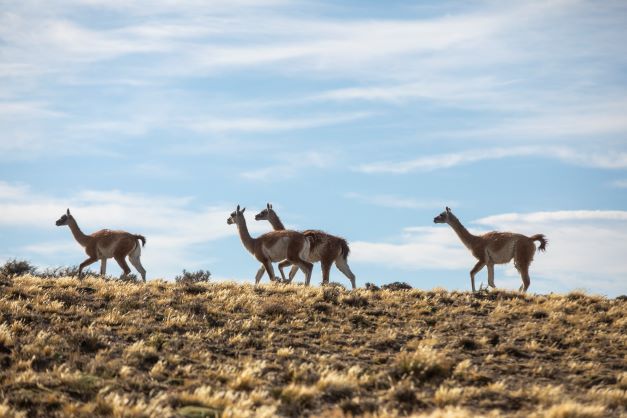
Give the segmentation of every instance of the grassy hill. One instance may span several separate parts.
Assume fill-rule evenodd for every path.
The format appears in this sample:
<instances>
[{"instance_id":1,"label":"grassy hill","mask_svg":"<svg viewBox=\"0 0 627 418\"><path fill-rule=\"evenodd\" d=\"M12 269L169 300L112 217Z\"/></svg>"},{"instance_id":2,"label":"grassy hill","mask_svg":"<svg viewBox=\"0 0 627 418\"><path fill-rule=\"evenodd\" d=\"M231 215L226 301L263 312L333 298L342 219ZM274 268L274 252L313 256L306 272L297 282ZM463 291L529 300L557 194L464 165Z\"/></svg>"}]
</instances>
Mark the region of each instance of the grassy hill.
<instances>
[{"instance_id":1,"label":"grassy hill","mask_svg":"<svg viewBox=\"0 0 627 418\"><path fill-rule=\"evenodd\" d=\"M76 278L44 279L33 276L0 279L0 417L25 416L138 416L334 416L367 415L380 417L414 415L457 417L491 416L596 417L627 415L627 301L579 294L537 296L498 291L474 295L465 292L429 291L377 291L277 285L252 286L229 283L178 285L155 280L145 285L89 278L80 283Z\"/></svg>"}]
</instances>

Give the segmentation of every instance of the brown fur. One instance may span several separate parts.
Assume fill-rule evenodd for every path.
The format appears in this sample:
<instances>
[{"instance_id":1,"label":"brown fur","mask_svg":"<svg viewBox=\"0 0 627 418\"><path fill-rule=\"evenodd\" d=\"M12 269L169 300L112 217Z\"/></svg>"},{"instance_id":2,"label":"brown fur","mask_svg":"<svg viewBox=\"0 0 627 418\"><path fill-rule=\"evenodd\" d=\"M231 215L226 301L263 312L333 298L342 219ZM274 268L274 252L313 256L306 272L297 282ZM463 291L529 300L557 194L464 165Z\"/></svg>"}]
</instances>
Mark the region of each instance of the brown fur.
<instances>
[{"instance_id":1,"label":"brown fur","mask_svg":"<svg viewBox=\"0 0 627 418\"><path fill-rule=\"evenodd\" d=\"M310 249L308 259L311 262L320 262L321 266L323 279L322 280L323 284L329 284L329 279L331 266L335 262L339 269L351 280L352 288L356 288L355 278L347 264L347 260L350 250L347 241L343 238L335 236L319 230L306 230L301 233L310 241ZM268 204L266 209L255 216L255 220L268 220L275 231L280 231L285 229L279 217L273 209L271 204ZM282 269L292 264L287 260L279 263L279 269L284 280L285 276ZM289 275L289 283L293 278L297 269L293 268Z\"/></svg>"},{"instance_id":2,"label":"brown fur","mask_svg":"<svg viewBox=\"0 0 627 418\"><path fill-rule=\"evenodd\" d=\"M277 242L283 237L288 236L292 236L294 231L272 231L262 235L257 238L256 243L259 248L262 244L266 244L270 246L274 245Z\"/></svg>"},{"instance_id":3,"label":"brown fur","mask_svg":"<svg viewBox=\"0 0 627 418\"><path fill-rule=\"evenodd\" d=\"M66 213L56 222L57 226L68 225L74 237L79 244L84 247L88 258L79 265L79 278L82 278L83 269L96 261L101 260L101 274L105 274L106 270L106 258L114 258L123 271L123 276L130 274L131 270L126 261L127 255L132 258L133 263L140 273L144 282L146 281L146 273L139 260L139 255L134 255L141 241L143 246L146 242L145 236L132 234L124 231L104 229L93 233L89 235L84 234L80 229L76 221L68 209Z\"/></svg>"},{"instance_id":4,"label":"brown fur","mask_svg":"<svg viewBox=\"0 0 627 418\"><path fill-rule=\"evenodd\" d=\"M302 269L305 273L307 277L306 283L308 286L313 265L301 257L301 253L305 251L305 246L309 247L309 242L302 233L289 230L272 231L255 238L251 237L248 231L245 218L243 214L245 209L240 210L239 204L236 211L231 214L227 221L228 224L236 224L239 232L241 241L245 247L257 260L261 262L263 267L258 272L255 281L257 285L263 273L264 268L271 281L275 280L272 262L277 261L286 260ZM287 253L274 254L282 258L273 260L270 255L274 246L282 239L288 239Z\"/></svg>"},{"instance_id":5,"label":"brown fur","mask_svg":"<svg viewBox=\"0 0 627 418\"><path fill-rule=\"evenodd\" d=\"M534 256L536 249L534 241L540 241L539 251L546 251L547 240L543 234L537 234L530 237L519 234L508 232L489 232L479 236L471 235L447 206L447 209L434 219L434 223L447 223L452 227L464 244L478 261L470 273L472 290L475 291L475 276L484 266L488 267L488 285L494 288L494 265L509 263L513 258L515 267L519 271L523 283L520 289L525 292L530 285L529 268Z\"/></svg>"},{"instance_id":6,"label":"brown fur","mask_svg":"<svg viewBox=\"0 0 627 418\"><path fill-rule=\"evenodd\" d=\"M538 241L542 244L537 249L543 252L546 251L546 246L548 242L548 241L543 234L537 234L530 237L528 238L534 241Z\"/></svg>"}]
</instances>

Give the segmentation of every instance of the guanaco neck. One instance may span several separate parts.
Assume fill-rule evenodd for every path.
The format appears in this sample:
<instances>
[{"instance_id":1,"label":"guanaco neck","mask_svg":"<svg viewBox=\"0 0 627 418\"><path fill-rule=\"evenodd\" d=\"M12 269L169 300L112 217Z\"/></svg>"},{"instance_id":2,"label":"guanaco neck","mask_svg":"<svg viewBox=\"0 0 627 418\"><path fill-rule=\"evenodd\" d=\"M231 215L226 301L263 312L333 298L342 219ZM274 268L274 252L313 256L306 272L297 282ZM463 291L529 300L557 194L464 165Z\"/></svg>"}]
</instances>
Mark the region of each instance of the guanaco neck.
<instances>
[{"instance_id":1,"label":"guanaco neck","mask_svg":"<svg viewBox=\"0 0 627 418\"><path fill-rule=\"evenodd\" d=\"M470 233L461 223L455 216L451 215L449 219L448 223L456 233L464 245L472 251L473 247L480 238Z\"/></svg>"},{"instance_id":2,"label":"guanaco neck","mask_svg":"<svg viewBox=\"0 0 627 418\"><path fill-rule=\"evenodd\" d=\"M86 247L90 242L92 237L89 236L83 233L73 217L69 217L67 223L75 239L81 246Z\"/></svg>"},{"instance_id":3,"label":"guanaco neck","mask_svg":"<svg viewBox=\"0 0 627 418\"><path fill-rule=\"evenodd\" d=\"M268 220L272 226L275 231L278 230L285 230L285 228L277 214L272 210L268 210Z\"/></svg>"},{"instance_id":4,"label":"guanaco neck","mask_svg":"<svg viewBox=\"0 0 627 418\"><path fill-rule=\"evenodd\" d=\"M252 238L248 230L246 222L244 217L242 214L241 218L241 222L237 222L238 231L242 242L245 247L250 253L254 254L254 249L255 239Z\"/></svg>"}]
</instances>

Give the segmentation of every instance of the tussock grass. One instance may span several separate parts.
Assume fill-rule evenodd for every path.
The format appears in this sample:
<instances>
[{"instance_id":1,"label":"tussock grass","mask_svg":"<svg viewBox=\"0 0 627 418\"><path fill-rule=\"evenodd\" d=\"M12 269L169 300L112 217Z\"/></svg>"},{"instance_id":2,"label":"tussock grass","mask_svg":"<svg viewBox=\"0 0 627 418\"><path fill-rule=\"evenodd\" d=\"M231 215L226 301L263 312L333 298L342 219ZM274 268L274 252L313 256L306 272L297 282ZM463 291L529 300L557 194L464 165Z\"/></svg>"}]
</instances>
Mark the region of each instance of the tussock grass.
<instances>
[{"instance_id":1,"label":"tussock grass","mask_svg":"<svg viewBox=\"0 0 627 418\"><path fill-rule=\"evenodd\" d=\"M397 355L391 371L393 376L398 378L406 376L410 376L422 381L426 381L440 377L444 378L449 374L452 362L439 352L428 346L420 346L414 350L409 352L403 352Z\"/></svg>"},{"instance_id":2,"label":"tussock grass","mask_svg":"<svg viewBox=\"0 0 627 418\"><path fill-rule=\"evenodd\" d=\"M118 416L123 417L263 417L282 416L461 417L500 416L574 418L627 415L627 299L608 299L579 292L560 295L533 296L501 291L473 293L410 289L348 290L337 287L310 287L270 284L257 287L232 283L197 282L182 284L152 281L147 284L104 280L93 276L80 281L73 277L45 278L29 275L4 277L0 285L0 417Z\"/></svg>"}]
</instances>

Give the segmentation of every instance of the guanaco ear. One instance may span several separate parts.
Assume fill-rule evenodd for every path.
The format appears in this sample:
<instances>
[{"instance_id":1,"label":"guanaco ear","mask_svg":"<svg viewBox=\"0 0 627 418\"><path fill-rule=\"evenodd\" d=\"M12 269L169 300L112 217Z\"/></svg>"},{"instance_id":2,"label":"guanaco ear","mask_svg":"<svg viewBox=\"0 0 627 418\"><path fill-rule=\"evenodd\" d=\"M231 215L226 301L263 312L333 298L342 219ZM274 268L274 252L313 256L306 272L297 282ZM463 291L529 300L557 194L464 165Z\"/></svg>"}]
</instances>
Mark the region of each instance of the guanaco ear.
<instances>
[{"instance_id":1,"label":"guanaco ear","mask_svg":"<svg viewBox=\"0 0 627 418\"><path fill-rule=\"evenodd\" d=\"M242 215L246 209L247 208L243 208L241 211Z\"/></svg>"},{"instance_id":2,"label":"guanaco ear","mask_svg":"<svg viewBox=\"0 0 627 418\"><path fill-rule=\"evenodd\" d=\"M447 205L446 210L446 212L449 213L451 212L451 210Z\"/></svg>"},{"instance_id":3,"label":"guanaco ear","mask_svg":"<svg viewBox=\"0 0 627 418\"><path fill-rule=\"evenodd\" d=\"M267 208L268 210L272 209L272 205L269 203L267 203Z\"/></svg>"},{"instance_id":4,"label":"guanaco ear","mask_svg":"<svg viewBox=\"0 0 627 418\"><path fill-rule=\"evenodd\" d=\"M70 212L69 207L66 212L67 215L70 216Z\"/></svg>"},{"instance_id":5,"label":"guanaco ear","mask_svg":"<svg viewBox=\"0 0 627 418\"><path fill-rule=\"evenodd\" d=\"M240 206L239 203L236 209L237 212L241 211L240 210Z\"/></svg>"}]
</instances>

